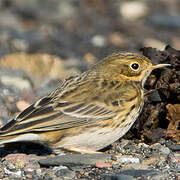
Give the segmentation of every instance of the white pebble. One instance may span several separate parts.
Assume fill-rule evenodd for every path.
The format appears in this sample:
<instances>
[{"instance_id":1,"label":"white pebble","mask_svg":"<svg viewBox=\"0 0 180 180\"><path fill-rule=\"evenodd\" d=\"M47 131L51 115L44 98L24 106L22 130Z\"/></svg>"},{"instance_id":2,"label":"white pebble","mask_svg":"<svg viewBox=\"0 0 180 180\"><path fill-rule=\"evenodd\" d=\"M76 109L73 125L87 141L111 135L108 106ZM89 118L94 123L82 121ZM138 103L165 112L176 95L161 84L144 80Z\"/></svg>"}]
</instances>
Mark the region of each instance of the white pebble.
<instances>
[{"instance_id":1,"label":"white pebble","mask_svg":"<svg viewBox=\"0 0 180 180\"><path fill-rule=\"evenodd\" d=\"M101 47L105 46L106 42L105 38L101 35L98 35L94 36L91 40L92 44L97 47Z\"/></svg>"},{"instance_id":2,"label":"white pebble","mask_svg":"<svg viewBox=\"0 0 180 180\"><path fill-rule=\"evenodd\" d=\"M137 158L130 156L120 156L116 158L118 159L120 163L140 163L140 159L138 158Z\"/></svg>"},{"instance_id":3,"label":"white pebble","mask_svg":"<svg viewBox=\"0 0 180 180\"><path fill-rule=\"evenodd\" d=\"M170 154L170 149L167 147L162 147L164 146L160 147L160 149L159 149L163 154L168 155Z\"/></svg>"},{"instance_id":4,"label":"white pebble","mask_svg":"<svg viewBox=\"0 0 180 180\"><path fill-rule=\"evenodd\" d=\"M146 38L144 41L144 46L149 47L149 46L152 47L156 48L160 50L163 50L165 48L166 44L165 43L160 41L156 39L150 38Z\"/></svg>"},{"instance_id":5,"label":"white pebble","mask_svg":"<svg viewBox=\"0 0 180 180\"><path fill-rule=\"evenodd\" d=\"M31 85L29 81L20 77L12 77L4 75L4 77L3 75L0 79L2 84L9 86L14 86L19 89L22 90L27 89L31 89Z\"/></svg>"},{"instance_id":6,"label":"white pebble","mask_svg":"<svg viewBox=\"0 0 180 180\"><path fill-rule=\"evenodd\" d=\"M21 176L21 171L19 169L17 172L13 172L9 170L6 168L4 168L4 170L5 174L12 175Z\"/></svg>"},{"instance_id":7,"label":"white pebble","mask_svg":"<svg viewBox=\"0 0 180 180\"><path fill-rule=\"evenodd\" d=\"M125 2L121 4L120 5L120 12L123 17L130 20L135 20L142 17L146 15L148 11L148 8L146 4L142 2L136 1L132 1L134 2Z\"/></svg>"}]
</instances>

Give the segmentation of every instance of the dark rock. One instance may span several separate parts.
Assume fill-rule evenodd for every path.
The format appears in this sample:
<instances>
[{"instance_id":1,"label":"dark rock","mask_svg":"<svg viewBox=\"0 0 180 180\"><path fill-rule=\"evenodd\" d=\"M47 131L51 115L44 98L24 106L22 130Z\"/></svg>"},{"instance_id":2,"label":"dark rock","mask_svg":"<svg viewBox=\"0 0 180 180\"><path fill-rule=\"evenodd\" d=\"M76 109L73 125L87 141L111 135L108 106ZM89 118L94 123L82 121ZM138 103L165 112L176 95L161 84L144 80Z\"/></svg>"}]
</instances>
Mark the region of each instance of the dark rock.
<instances>
[{"instance_id":1,"label":"dark rock","mask_svg":"<svg viewBox=\"0 0 180 180\"><path fill-rule=\"evenodd\" d=\"M112 157L106 154L68 154L70 155L65 155L53 157L48 158L44 159L40 159L39 161L40 165L45 166L54 166L61 165L68 166L85 165L95 165L95 163L99 161L104 162Z\"/></svg>"},{"instance_id":2,"label":"dark rock","mask_svg":"<svg viewBox=\"0 0 180 180\"><path fill-rule=\"evenodd\" d=\"M126 175L120 174L122 175L114 174L104 174L106 175L102 175L102 179L105 180L133 180L134 179L133 176Z\"/></svg>"},{"instance_id":3,"label":"dark rock","mask_svg":"<svg viewBox=\"0 0 180 180\"><path fill-rule=\"evenodd\" d=\"M149 21L153 24L158 26L162 28L162 27L167 28L179 28L180 26L180 20L179 22L180 16L176 16L167 14L163 14L157 13L155 15L154 13L151 17L150 15Z\"/></svg>"},{"instance_id":4,"label":"dark rock","mask_svg":"<svg viewBox=\"0 0 180 180\"><path fill-rule=\"evenodd\" d=\"M67 169L62 169L57 171L55 174L57 177L62 178L67 178L65 177L72 179L75 177L75 172L66 168Z\"/></svg>"},{"instance_id":5,"label":"dark rock","mask_svg":"<svg viewBox=\"0 0 180 180\"><path fill-rule=\"evenodd\" d=\"M106 180L132 180L132 179L140 177L153 176L158 174L158 172L154 170L125 170L123 171L118 172L120 173L114 174L106 174L102 175L102 178Z\"/></svg>"},{"instance_id":6,"label":"dark rock","mask_svg":"<svg viewBox=\"0 0 180 180\"><path fill-rule=\"evenodd\" d=\"M149 95L148 93L148 100L151 102L161 102L162 100L157 90L152 91Z\"/></svg>"},{"instance_id":7,"label":"dark rock","mask_svg":"<svg viewBox=\"0 0 180 180\"><path fill-rule=\"evenodd\" d=\"M43 177L43 180L53 180L53 178L48 175L47 175Z\"/></svg>"},{"instance_id":8,"label":"dark rock","mask_svg":"<svg viewBox=\"0 0 180 180\"><path fill-rule=\"evenodd\" d=\"M121 171L117 174L120 175L126 175L136 177L134 178L145 176L152 176L158 174L158 171L154 170L125 170Z\"/></svg>"},{"instance_id":9,"label":"dark rock","mask_svg":"<svg viewBox=\"0 0 180 180\"><path fill-rule=\"evenodd\" d=\"M180 144L176 144L178 145L170 145L169 148L173 151L180 151Z\"/></svg>"}]
</instances>

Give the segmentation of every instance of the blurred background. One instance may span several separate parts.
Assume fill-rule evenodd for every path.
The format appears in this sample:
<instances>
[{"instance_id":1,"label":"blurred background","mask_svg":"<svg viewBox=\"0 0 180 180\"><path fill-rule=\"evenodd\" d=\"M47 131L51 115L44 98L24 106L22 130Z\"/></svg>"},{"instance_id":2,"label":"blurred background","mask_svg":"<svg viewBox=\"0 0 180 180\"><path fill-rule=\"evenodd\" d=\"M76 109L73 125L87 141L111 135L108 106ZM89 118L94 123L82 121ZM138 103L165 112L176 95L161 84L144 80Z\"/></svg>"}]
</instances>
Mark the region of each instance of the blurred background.
<instances>
[{"instance_id":1,"label":"blurred background","mask_svg":"<svg viewBox=\"0 0 180 180\"><path fill-rule=\"evenodd\" d=\"M166 44L170 44L177 49L180 49L180 0L93 0L85 0L81 1L77 0L12 0L0 0L0 57L10 53L18 52L35 53L45 53L57 55L64 59L71 58L84 60L89 58L86 57L87 53L91 53L96 58L101 58L113 52L122 51L138 51L141 47L148 46L156 47L162 50Z\"/></svg>"},{"instance_id":2,"label":"blurred background","mask_svg":"<svg viewBox=\"0 0 180 180\"><path fill-rule=\"evenodd\" d=\"M10 0L0 0L0 108L1 112L0 117L2 121L17 112L22 110L39 97L48 93L58 86L59 81L67 77L78 74L86 70L97 61L114 52L125 51L139 52L139 48L150 46L162 50L168 44L177 49L180 49L180 0L80 0Z\"/></svg>"}]
</instances>

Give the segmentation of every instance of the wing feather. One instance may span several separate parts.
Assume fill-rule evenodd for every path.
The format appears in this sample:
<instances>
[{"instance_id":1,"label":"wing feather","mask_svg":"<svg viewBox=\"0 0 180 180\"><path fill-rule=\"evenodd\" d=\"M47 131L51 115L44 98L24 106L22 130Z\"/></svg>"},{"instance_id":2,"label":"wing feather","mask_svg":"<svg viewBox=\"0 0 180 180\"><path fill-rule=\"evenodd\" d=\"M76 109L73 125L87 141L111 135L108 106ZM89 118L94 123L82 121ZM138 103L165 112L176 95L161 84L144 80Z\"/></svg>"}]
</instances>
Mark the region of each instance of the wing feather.
<instances>
[{"instance_id":1,"label":"wing feather","mask_svg":"<svg viewBox=\"0 0 180 180\"><path fill-rule=\"evenodd\" d=\"M42 105L36 104L36 106L31 105L28 110L24 111L17 116L15 120L11 120L15 122L5 126L0 130L6 132L6 135L13 135L25 133L36 132L41 132L57 130L61 130L75 127L91 123L91 122L103 120L110 118L114 116L113 112L107 109L106 108L96 104L92 104L86 105L82 103L62 102L61 104L55 104L50 102L44 106L43 105L41 101L38 102Z\"/></svg>"},{"instance_id":2,"label":"wing feather","mask_svg":"<svg viewBox=\"0 0 180 180\"><path fill-rule=\"evenodd\" d=\"M114 93L109 93L110 95L106 97L102 97L104 91L109 92L108 86L103 88L96 83L97 79L89 80L85 75L83 83L77 82L77 78L81 81L82 77L81 78L75 77L74 81L70 80L64 82L64 84L52 93L45 97L39 100L35 103L19 114L16 118L11 121L6 125L0 129L2 134L7 135L13 135L25 133L38 132L53 131L66 129L89 124L96 121L100 121L115 117L117 113L117 108L113 109L111 105L108 105L101 99L106 98L110 98L112 101L118 100L118 97L123 97L118 94L112 95ZM100 96L99 100L93 100L92 96L96 97ZM88 90L84 91L84 89L88 89L88 87L92 91ZM74 96L77 94L82 94L78 96ZM98 92L99 94L95 93Z\"/></svg>"}]
</instances>

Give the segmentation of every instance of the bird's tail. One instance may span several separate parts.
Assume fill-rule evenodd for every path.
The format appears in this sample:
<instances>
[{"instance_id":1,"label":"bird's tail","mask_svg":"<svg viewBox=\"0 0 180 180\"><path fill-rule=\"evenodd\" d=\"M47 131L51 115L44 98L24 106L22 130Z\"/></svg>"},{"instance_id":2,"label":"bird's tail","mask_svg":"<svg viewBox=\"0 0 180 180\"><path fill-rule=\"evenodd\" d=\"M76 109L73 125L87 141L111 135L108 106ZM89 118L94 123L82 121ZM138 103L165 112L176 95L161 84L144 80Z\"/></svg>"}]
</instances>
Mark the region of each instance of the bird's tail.
<instances>
[{"instance_id":1,"label":"bird's tail","mask_svg":"<svg viewBox=\"0 0 180 180\"><path fill-rule=\"evenodd\" d=\"M0 129L0 145L16 142L25 141L40 141L40 139L39 135L32 133L17 133L15 130L14 134L12 130L10 127L12 127L15 123L16 122L15 119L12 119L12 120L1 128Z\"/></svg>"}]
</instances>

